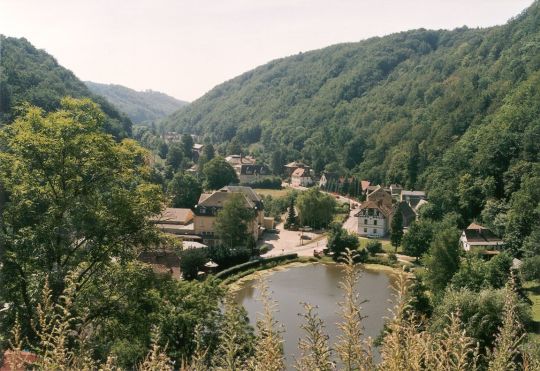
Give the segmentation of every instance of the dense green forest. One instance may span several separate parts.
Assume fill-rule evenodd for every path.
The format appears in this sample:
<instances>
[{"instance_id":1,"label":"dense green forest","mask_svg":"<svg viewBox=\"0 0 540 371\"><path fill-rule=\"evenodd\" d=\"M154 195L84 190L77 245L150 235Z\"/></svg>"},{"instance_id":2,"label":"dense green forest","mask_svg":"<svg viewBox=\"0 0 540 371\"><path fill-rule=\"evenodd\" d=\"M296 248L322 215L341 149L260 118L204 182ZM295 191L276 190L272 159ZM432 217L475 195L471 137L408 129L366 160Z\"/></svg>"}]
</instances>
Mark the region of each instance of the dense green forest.
<instances>
[{"instance_id":1,"label":"dense green forest","mask_svg":"<svg viewBox=\"0 0 540 371\"><path fill-rule=\"evenodd\" d=\"M131 120L118 110L102 97L92 93L72 72L59 65L55 58L44 51L36 49L30 42L23 38L19 39L0 35L0 125L11 122L16 117L21 104L29 103L50 112L59 108L61 99L66 96L81 98L89 98L98 103L106 115L105 130L118 138L131 136Z\"/></svg>"},{"instance_id":2,"label":"dense green forest","mask_svg":"<svg viewBox=\"0 0 540 371\"><path fill-rule=\"evenodd\" d=\"M168 115L189 103L176 99L163 93L150 90L142 91L137 91L120 85L110 84L103 84L87 81L85 81L86 86L94 93L104 97L122 112L126 113L135 124L148 123L155 121Z\"/></svg>"},{"instance_id":3,"label":"dense green forest","mask_svg":"<svg viewBox=\"0 0 540 371\"><path fill-rule=\"evenodd\" d=\"M536 3L503 26L481 29L462 28L449 31L415 30L367 40L357 43L342 44L273 61L218 86L186 108L175 113L163 122L167 128L202 135L214 143L239 142L246 152L250 151L269 163L277 172L286 161L297 159L307 161L318 172L329 170L356 175L376 183L399 183L411 188L425 188L433 204L430 212L439 216L453 211L462 214L461 225L480 216L487 205L491 207L484 220L488 225L500 224L499 232L516 237L512 248L518 250L533 224L539 229L538 197L540 138L540 3ZM508 219L532 218L528 228L515 227ZM515 231L505 231L503 225L509 225Z\"/></svg>"},{"instance_id":4,"label":"dense green forest","mask_svg":"<svg viewBox=\"0 0 540 371\"><path fill-rule=\"evenodd\" d=\"M163 128L136 126L131 137L131 121L43 51L37 50L27 40L0 37L0 355L8 348L15 356L27 349L37 355L34 369L243 370L284 370L283 329L273 316L277 306L262 283L264 314L253 327L244 309L234 303L226 285L247 271L223 281L214 277L191 281L210 257L221 269L258 256L244 222L249 216L235 198L216 217L216 235L230 244L183 251L178 239L162 234L153 222L165 206L192 207L203 190L213 190L238 181L233 169L221 155L249 151L279 174L285 161L303 159L317 171L330 170L362 179L427 189L429 201L406 234L398 227L402 251L418 259L413 265L403 265L393 253L377 256L383 247L379 240L361 241L334 218L336 199L315 189L263 200L268 215L280 217L289 207L286 223L327 227L328 248L346 261L341 290L336 292L341 317L339 338L331 344L316 307L305 303L297 366L301 370L334 370L336 360L348 370L539 370L538 307L524 295L540 292L540 52L540 2L536 3L506 25L489 29L442 31L417 30L328 48L275 61L221 85L196 102L166 119ZM354 263L370 262L399 268L394 280L397 287L393 311L375 344L363 337L361 299L353 290L359 278ZM505 239L507 250L488 260L464 252L458 243L462 226L476 218ZM165 248L178 255L185 281L160 273L138 260L141 253ZM167 144L159 134L168 128L184 132L179 142ZM191 133L199 134L205 149L195 157ZM511 271L515 257L522 258L523 267ZM378 346L379 357L373 357L373 346ZM196 163L197 173L185 172Z\"/></svg>"}]
</instances>

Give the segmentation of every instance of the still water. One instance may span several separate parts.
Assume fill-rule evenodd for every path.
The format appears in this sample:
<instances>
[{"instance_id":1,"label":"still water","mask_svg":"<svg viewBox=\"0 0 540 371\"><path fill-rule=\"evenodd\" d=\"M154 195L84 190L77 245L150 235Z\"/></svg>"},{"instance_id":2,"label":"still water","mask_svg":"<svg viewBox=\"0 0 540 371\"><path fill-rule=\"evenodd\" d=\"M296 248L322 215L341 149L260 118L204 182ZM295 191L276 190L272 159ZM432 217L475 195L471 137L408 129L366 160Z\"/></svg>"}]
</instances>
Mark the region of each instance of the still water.
<instances>
[{"instance_id":1,"label":"still water","mask_svg":"<svg viewBox=\"0 0 540 371\"><path fill-rule=\"evenodd\" d=\"M327 332L330 337L330 343L333 344L339 334L336 323L340 322L338 302L342 301L342 292L339 286L339 282L342 278L343 271L338 265L312 264L275 272L265 277L273 298L278 304L278 311L275 315L276 319L285 326L284 341L284 350L289 368L294 362L295 357L298 353L298 339L304 335L299 326L302 322L301 317L297 315L304 310L300 303L305 302L318 306L318 314L325 323ZM383 327L385 317L389 316L388 310L391 306L392 291L389 287L391 283L391 276L385 272L363 270L357 286L357 291L361 300L368 300L362 306L362 315L367 316L363 321L366 336L377 337ZM236 295L237 301L245 307L253 326L262 310L262 305L258 300L257 279L243 282Z\"/></svg>"}]
</instances>

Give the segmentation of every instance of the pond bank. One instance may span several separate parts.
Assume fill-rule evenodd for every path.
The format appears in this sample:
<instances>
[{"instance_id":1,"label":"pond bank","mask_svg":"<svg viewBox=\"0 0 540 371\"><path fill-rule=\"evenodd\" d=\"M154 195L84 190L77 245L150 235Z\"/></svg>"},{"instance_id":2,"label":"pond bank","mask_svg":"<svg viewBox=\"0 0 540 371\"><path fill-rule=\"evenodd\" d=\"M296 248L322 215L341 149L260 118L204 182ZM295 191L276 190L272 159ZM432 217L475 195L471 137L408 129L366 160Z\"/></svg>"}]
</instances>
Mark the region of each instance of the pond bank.
<instances>
[{"instance_id":1,"label":"pond bank","mask_svg":"<svg viewBox=\"0 0 540 371\"><path fill-rule=\"evenodd\" d=\"M278 272L301 266L316 264L335 265L339 264L331 259L324 259L320 260L315 258L299 257L293 260L286 260L265 265L264 265L241 272L229 277L223 281L223 284L227 286L233 292L237 291L243 283L261 278L272 274ZM380 264L367 263L363 264L359 264L364 270L372 272L384 272L390 274L398 274L403 273L402 269Z\"/></svg>"}]
</instances>

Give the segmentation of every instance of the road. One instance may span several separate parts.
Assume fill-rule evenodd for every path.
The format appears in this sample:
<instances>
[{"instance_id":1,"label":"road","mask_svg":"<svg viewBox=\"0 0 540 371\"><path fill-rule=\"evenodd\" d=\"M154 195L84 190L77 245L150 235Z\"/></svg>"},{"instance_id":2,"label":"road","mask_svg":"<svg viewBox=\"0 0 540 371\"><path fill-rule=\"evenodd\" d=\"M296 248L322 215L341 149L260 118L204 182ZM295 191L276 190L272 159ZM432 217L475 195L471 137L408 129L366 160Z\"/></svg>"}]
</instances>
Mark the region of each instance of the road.
<instances>
[{"instance_id":1,"label":"road","mask_svg":"<svg viewBox=\"0 0 540 371\"><path fill-rule=\"evenodd\" d=\"M300 256L313 256L314 249L319 251L327 247L327 237L321 233L304 232L303 234L311 238L303 241L303 245L300 245L300 238L301 232L285 230L282 222L275 227L279 230L279 234L271 233L265 233L263 240L259 241L259 245L266 244L271 246L271 250L262 256L267 257L285 254L296 253ZM349 216L342 226L350 233L358 234L358 218L354 216L358 212L358 208L351 209ZM336 201L358 206L360 202L343 196L338 196L327 192L324 192L336 198ZM396 254L398 261L410 264L416 259L406 255ZM300 190L305 190L308 188L302 187L288 187ZM388 255L383 253L382 255Z\"/></svg>"},{"instance_id":2,"label":"road","mask_svg":"<svg viewBox=\"0 0 540 371\"><path fill-rule=\"evenodd\" d=\"M327 247L327 237L322 233L291 231L284 229L284 223L280 223L275 227L280 233L265 233L261 242L259 240L259 245L265 244L271 246L271 250L262 256L267 257L285 254L296 253L300 256L313 256L314 250L319 251ZM356 209L352 209L349 217L344 224L344 228L350 231L356 233L357 229L357 219L354 215ZM342 196L338 196L329 194L339 202L352 204L351 203L359 204L357 202ZM287 185L285 186L303 191L308 189L304 187L291 187ZM301 245L300 235L302 234L310 239L304 239Z\"/></svg>"}]
</instances>

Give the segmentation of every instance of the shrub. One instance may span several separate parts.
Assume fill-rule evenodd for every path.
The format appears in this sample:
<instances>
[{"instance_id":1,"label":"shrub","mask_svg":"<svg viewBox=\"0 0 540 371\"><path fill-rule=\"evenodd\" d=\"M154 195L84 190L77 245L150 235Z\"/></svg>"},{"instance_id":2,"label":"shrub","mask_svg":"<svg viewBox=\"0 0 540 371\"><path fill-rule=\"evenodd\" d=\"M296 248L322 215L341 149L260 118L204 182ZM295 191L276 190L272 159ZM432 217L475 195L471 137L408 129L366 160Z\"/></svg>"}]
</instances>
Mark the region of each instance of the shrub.
<instances>
[{"instance_id":1,"label":"shrub","mask_svg":"<svg viewBox=\"0 0 540 371\"><path fill-rule=\"evenodd\" d=\"M398 260L396 255L395 253L391 253L389 254L388 255L388 261L390 264L394 264L397 263Z\"/></svg>"},{"instance_id":2,"label":"shrub","mask_svg":"<svg viewBox=\"0 0 540 371\"><path fill-rule=\"evenodd\" d=\"M215 262L222 269L226 268L246 262L250 259L252 255L252 251L250 248L243 246L239 246L231 248L224 246L213 246L208 249L208 254L209 258Z\"/></svg>"},{"instance_id":3,"label":"shrub","mask_svg":"<svg viewBox=\"0 0 540 371\"><path fill-rule=\"evenodd\" d=\"M197 274L208 260L207 249L188 249L183 251L180 255L180 267L183 277L187 280L191 280L197 278Z\"/></svg>"},{"instance_id":4,"label":"shrub","mask_svg":"<svg viewBox=\"0 0 540 371\"><path fill-rule=\"evenodd\" d=\"M382 243L378 240L372 240L368 241L366 248L369 253L373 256L374 256L378 253L380 253L383 251L382 247Z\"/></svg>"},{"instance_id":5,"label":"shrub","mask_svg":"<svg viewBox=\"0 0 540 371\"><path fill-rule=\"evenodd\" d=\"M279 189L283 188L281 186L282 182L280 178L278 177L267 177L259 180L248 183L242 183L242 185L249 186L253 188L268 189Z\"/></svg>"},{"instance_id":6,"label":"shrub","mask_svg":"<svg viewBox=\"0 0 540 371\"><path fill-rule=\"evenodd\" d=\"M365 249L359 249L357 254L356 254L354 258L355 262L364 263L368 261L369 255L368 251Z\"/></svg>"}]
</instances>

